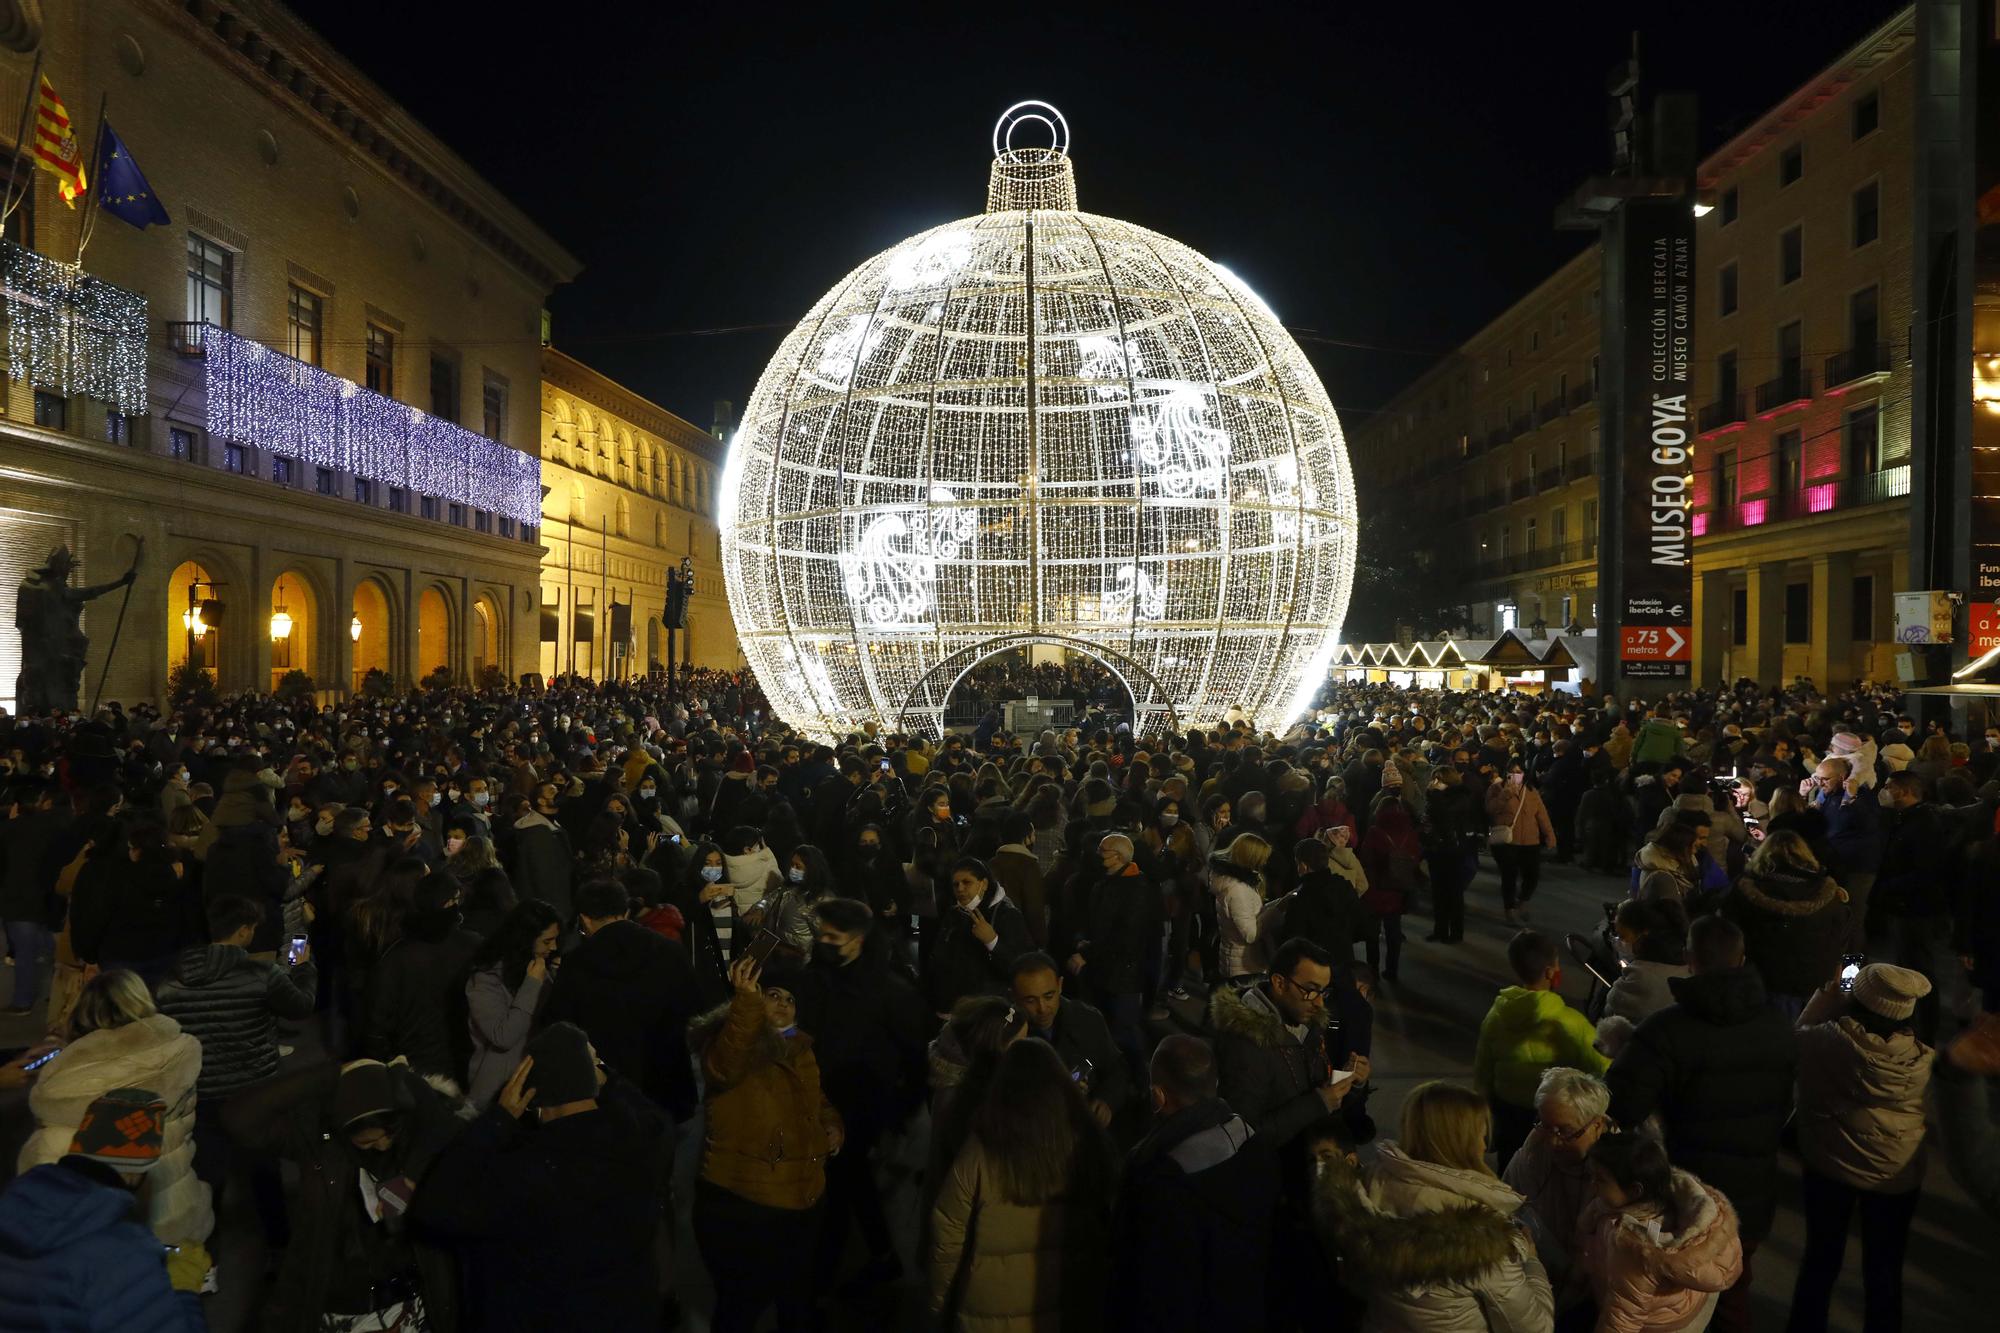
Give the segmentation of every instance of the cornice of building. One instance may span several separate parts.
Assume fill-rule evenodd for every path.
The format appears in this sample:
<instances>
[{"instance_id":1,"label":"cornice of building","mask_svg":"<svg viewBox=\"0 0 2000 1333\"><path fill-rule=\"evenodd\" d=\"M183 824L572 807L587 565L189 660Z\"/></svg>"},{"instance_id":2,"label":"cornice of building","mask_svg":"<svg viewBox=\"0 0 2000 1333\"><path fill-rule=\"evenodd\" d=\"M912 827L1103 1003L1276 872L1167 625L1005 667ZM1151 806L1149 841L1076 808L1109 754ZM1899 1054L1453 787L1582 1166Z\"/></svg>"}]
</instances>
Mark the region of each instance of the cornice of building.
<instances>
[{"instance_id":1,"label":"cornice of building","mask_svg":"<svg viewBox=\"0 0 2000 1333\"><path fill-rule=\"evenodd\" d=\"M537 284L544 292L574 279L581 270L580 262L395 101L276 0L145 0L162 18L190 30L259 87L357 150L388 176L457 224Z\"/></svg>"},{"instance_id":2,"label":"cornice of building","mask_svg":"<svg viewBox=\"0 0 2000 1333\"><path fill-rule=\"evenodd\" d=\"M692 453L711 463L721 463L715 439L707 432L566 353L551 346L543 346L541 360L543 385L558 387L586 404L600 409L634 427L659 437L661 441Z\"/></svg>"},{"instance_id":3,"label":"cornice of building","mask_svg":"<svg viewBox=\"0 0 2000 1333\"><path fill-rule=\"evenodd\" d=\"M1788 139L1798 125L1866 75L1913 50L1916 39L1915 6L1903 8L1740 133L1709 155L1698 168L1698 184L1707 188L1781 139Z\"/></svg>"}]
</instances>

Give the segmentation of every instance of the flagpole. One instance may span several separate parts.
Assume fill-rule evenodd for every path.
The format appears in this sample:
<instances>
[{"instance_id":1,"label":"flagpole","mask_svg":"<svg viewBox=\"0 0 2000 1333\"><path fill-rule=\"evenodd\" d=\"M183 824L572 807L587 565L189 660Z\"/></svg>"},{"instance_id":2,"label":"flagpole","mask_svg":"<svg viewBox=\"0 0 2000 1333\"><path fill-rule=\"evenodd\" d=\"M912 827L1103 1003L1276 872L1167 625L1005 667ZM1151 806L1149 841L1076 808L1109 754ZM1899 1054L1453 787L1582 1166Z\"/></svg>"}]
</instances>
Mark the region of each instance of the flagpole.
<instances>
[{"instance_id":1,"label":"flagpole","mask_svg":"<svg viewBox=\"0 0 2000 1333\"><path fill-rule=\"evenodd\" d=\"M79 235L74 266L80 268L83 252L90 238L90 233L98 210L96 205L103 182L91 182L86 179L84 209L79 224ZM96 128L88 161L89 170L95 172L99 169L108 100L108 90L101 96Z\"/></svg>"},{"instance_id":2,"label":"flagpole","mask_svg":"<svg viewBox=\"0 0 2000 1333\"><path fill-rule=\"evenodd\" d=\"M25 136L33 107L39 95L40 74L45 46L38 45L14 142L14 152L18 159L23 152ZM17 197L15 185L11 171L7 184L4 206L0 206L0 228L4 228L6 222L32 188L34 167L31 160L26 164L27 174L24 188Z\"/></svg>"}]
</instances>

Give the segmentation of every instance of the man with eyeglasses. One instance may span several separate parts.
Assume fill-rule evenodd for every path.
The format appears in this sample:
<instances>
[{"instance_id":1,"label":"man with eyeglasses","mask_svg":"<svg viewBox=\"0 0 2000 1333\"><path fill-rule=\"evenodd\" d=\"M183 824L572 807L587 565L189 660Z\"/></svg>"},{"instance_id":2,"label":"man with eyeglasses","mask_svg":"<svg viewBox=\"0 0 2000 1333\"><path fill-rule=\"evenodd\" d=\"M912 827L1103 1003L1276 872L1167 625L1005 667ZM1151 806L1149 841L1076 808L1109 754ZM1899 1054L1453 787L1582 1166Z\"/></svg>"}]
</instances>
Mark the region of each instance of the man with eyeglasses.
<instances>
[{"instance_id":1,"label":"man with eyeglasses","mask_svg":"<svg viewBox=\"0 0 2000 1333\"><path fill-rule=\"evenodd\" d=\"M1519 1150L1504 1164L1503 1181L1525 1197L1536 1226L1534 1236L1537 1253L1547 1269L1560 1316L1584 1295L1579 1285L1565 1282L1575 1260L1570 1252L1582 1209L1593 1196L1592 1178L1585 1157L1603 1134L1615 1131L1608 1118L1610 1091L1600 1077L1558 1065L1544 1071L1536 1088L1534 1126Z\"/></svg>"}]
</instances>

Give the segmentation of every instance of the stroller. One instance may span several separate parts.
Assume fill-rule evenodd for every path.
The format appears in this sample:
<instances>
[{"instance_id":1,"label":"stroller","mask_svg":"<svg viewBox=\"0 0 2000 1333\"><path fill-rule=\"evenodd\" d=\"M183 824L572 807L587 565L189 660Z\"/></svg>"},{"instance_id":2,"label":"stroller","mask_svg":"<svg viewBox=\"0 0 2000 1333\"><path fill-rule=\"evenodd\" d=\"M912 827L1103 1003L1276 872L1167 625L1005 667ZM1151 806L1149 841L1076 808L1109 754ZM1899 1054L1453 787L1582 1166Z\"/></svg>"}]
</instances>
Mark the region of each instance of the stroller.
<instances>
[{"instance_id":1,"label":"stroller","mask_svg":"<svg viewBox=\"0 0 2000 1333\"><path fill-rule=\"evenodd\" d=\"M1604 902L1604 921L1591 936L1573 932L1566 935L1565 944L1571 958L1591 975L1592 983L1584 1008L1585 1016L1595 1023L1603 1017L1611 985L1626 965L1619 952L1614 928L1617 902Z\"/></svg>"}]
</instances>

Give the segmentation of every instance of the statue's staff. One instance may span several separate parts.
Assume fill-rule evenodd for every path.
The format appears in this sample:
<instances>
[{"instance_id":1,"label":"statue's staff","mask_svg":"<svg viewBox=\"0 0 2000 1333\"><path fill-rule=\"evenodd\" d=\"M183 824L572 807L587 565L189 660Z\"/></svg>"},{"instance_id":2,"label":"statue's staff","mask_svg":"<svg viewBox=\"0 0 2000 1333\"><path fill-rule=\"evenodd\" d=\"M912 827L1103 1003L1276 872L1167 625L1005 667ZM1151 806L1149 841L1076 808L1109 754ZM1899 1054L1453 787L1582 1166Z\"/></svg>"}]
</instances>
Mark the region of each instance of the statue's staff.
<instances>
[{"instance_id":1,"label":"statue's staff","mask_svg":"<svg viewBox=\"0 0 2000 1333\"><path fill-rule=\"evenodd\" d=\"M122 627L122 623L131 597L135 580L127 579L125 592L100 674L100 679L91 703L89 715L94 717L103 692ZM134 535L135 546L133 559L127 574L135 574L143 548L143 537Z\"/></svg>"}]
</instances>

